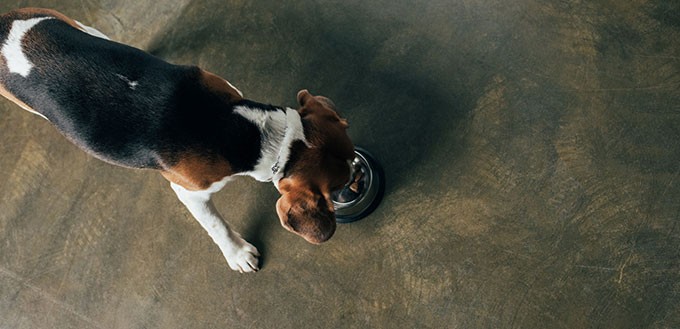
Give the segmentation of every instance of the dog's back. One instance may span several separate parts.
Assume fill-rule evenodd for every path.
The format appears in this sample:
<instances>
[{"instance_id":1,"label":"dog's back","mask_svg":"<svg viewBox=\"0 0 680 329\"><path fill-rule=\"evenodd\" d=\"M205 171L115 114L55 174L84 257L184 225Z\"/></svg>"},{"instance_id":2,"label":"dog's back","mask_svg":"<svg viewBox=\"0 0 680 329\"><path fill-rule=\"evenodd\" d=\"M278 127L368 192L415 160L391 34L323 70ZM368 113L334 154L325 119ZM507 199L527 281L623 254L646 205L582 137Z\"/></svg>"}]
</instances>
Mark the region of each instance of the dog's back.
<instances>
[{"instance_id":1,"label":"dog's back","mask_svg":"<svg viewBox=\"0 0 680 329\"><path fill-rule=\"evenodd\" d=\"M30 109L43 115L73 142L98 157L110 162L130 167L157 167L156 156L144 145L155 131L154 123L159 115L171 105L179 81L188 74L189 69L172 65L134 48L91 35L47 13L16 11L0 17L0 33L2 60L0 67L0 82L7 91L26 105Z\"/></svg>"}]
</instances>

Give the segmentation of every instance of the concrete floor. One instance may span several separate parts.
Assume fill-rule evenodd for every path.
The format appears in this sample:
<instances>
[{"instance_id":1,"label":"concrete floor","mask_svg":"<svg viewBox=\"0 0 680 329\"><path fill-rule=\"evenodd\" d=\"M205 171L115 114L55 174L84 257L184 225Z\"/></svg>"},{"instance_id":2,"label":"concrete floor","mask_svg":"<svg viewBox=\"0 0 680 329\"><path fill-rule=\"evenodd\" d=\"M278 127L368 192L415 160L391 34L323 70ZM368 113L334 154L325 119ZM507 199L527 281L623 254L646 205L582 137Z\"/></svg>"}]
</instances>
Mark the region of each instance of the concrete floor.
<instances>
[{"instance_id":1,"label":"concrete floor","mask_svg":"<svg viewBox=\"0 0 680 329\"><path fill-rule=\"evenodd\" d=\"M171 62L199 65L230 80L251 99L293 107L297 90L304 88L332 98L351 123L350 136L382 160L388 181L384 202L373 215L360 222L340 226L332 240L321 246L313 246L281 228L273 206L278 196L273 186L242 177L216 196L217 207L263 254L263 270L246 276L230 271L216 246L175 197L167 182L158 173L117 168L92 158L65 140L49 123L1 99L0 108L0 328L661 328L680 327L680 4L675 1L428 0L411 3L390 0L317 2L185 0L173 1L1 1L0 12L27 6L51 7L100 30L116 40L145 49Z\"/></svg>"}]
</instances>

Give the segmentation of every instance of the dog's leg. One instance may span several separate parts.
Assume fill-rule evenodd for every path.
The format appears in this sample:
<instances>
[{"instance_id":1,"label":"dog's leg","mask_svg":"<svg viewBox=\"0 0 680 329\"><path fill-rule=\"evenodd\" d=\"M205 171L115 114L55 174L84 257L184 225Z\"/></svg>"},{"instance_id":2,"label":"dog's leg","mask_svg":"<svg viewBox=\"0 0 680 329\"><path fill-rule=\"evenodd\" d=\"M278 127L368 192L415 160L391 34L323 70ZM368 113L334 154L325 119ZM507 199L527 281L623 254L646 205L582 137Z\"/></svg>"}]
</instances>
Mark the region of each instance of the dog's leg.
<instances>
[{"instance_id":1,"label":"dog's leg","mask_svg":"<svg viewBox=\"0 0 680 329\"><path fill-rule=\"evenodd\" d=\"M211 199L212 191L190 191L175 183L170 183L179 198L207 232L220 249L227 261L230 268L236 271L242 272L250 272L258 270L258 258L259 254L256 248L242 238L238 233L233 231L217 211Z\"/></svg>"}]
</instances>

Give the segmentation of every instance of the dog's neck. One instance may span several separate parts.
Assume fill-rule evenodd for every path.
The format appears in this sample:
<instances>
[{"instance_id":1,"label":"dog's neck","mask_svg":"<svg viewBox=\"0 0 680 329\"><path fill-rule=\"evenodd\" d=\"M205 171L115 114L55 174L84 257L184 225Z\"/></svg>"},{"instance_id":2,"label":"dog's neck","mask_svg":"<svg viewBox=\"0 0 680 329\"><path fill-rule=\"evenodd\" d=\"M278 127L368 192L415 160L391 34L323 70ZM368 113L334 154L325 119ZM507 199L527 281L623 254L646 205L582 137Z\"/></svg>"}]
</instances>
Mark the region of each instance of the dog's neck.
<instances>
[{"instance_id":1,"label":"dog's neck","mask_svg":"<svg viewBox=\"0 0 680 329\"><path fill-rule=\"evenodd\" d=\"M310 147L305 136L301 118L296 110L289 108L281 108L275 111L261 109L245 106L238 106L234 108L234 112L244 117L256 125L261 134L262 141L261 146L260 157L254 167L253 171L242 173L253 177L260 181L272 181L278 190L278 183L284 176L284 170L289 159L291 146L295 141L300 140Z\"/></svg>"}]
</instances>

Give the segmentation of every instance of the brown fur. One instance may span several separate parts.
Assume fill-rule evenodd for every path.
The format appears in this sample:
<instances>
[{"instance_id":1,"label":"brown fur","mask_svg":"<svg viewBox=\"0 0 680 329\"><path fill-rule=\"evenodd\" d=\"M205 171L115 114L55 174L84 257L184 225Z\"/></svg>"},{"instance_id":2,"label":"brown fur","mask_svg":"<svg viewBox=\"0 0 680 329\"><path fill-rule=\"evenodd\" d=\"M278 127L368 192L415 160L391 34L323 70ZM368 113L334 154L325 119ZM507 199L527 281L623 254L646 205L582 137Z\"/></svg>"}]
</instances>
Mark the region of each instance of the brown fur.
<instances>
[{"instance_id":1,"label":"brown fur","mask_svg":"<svg viewBox=\"0 0 680 329\"><path fill-rule=\"evenodd\" d=\"M180 161L171 167L161 171L161 174L168 180L182 186L191 191L202 190L209 188L212 184L221 180L225 177L233 174L232 168L226 160L222 158L218 158L212 159L207 156L197 154L187 153L180 157Z\"/></svg>"},{"instance_id":2,"label":"brown fur","mask_svg":"<svg viewBox=\"0 0 680 329\"><path fill-rule=\"evenodd\" d=\"M326 194L322 193L317 187L309 185L303 180L283 179L278 186L283 196L277 202L276 209L282 225L286 229L301 236L311 243L319 244L329 239L334 233L336 228L335 217L332 204Z\"/></svg>"},{"instance_id":3,"label":"brown fur","mask_svg":"<svg viewBox=\"0 0 680 329\"><path fill-rule=\"evenodd\" d=\"M284 228L296 233L312 243L318 244L327 240L332 236L336 228L334 210L330 194L334 190L340 189L349 179L349 167L347 161L354 157L354 147L346 132L348 125L345 119L340 118L334 110L334 104L327 98L320 96L312 96L308 91L304 90L298 93L298 100L301 106L299 112L302 118L307 140L312 144L313 148L299 147L294 147L292 158L299 159L289 165L288 176L279 182L279 189L283 196L277 201L277 213Z\"/></svg>"},{"instance_id":4,"label":"brown fur","mask_svg":"<svg viewBox=\"0 0 680 329\"><path fill-rule=\"evenodd\" d=\"M231 101L235 101L243 99L237 91L233 88L222 78L212 73L202 70L201 82L207 89L219 94L229 94Z\"/></svg>"}]
</instances>

